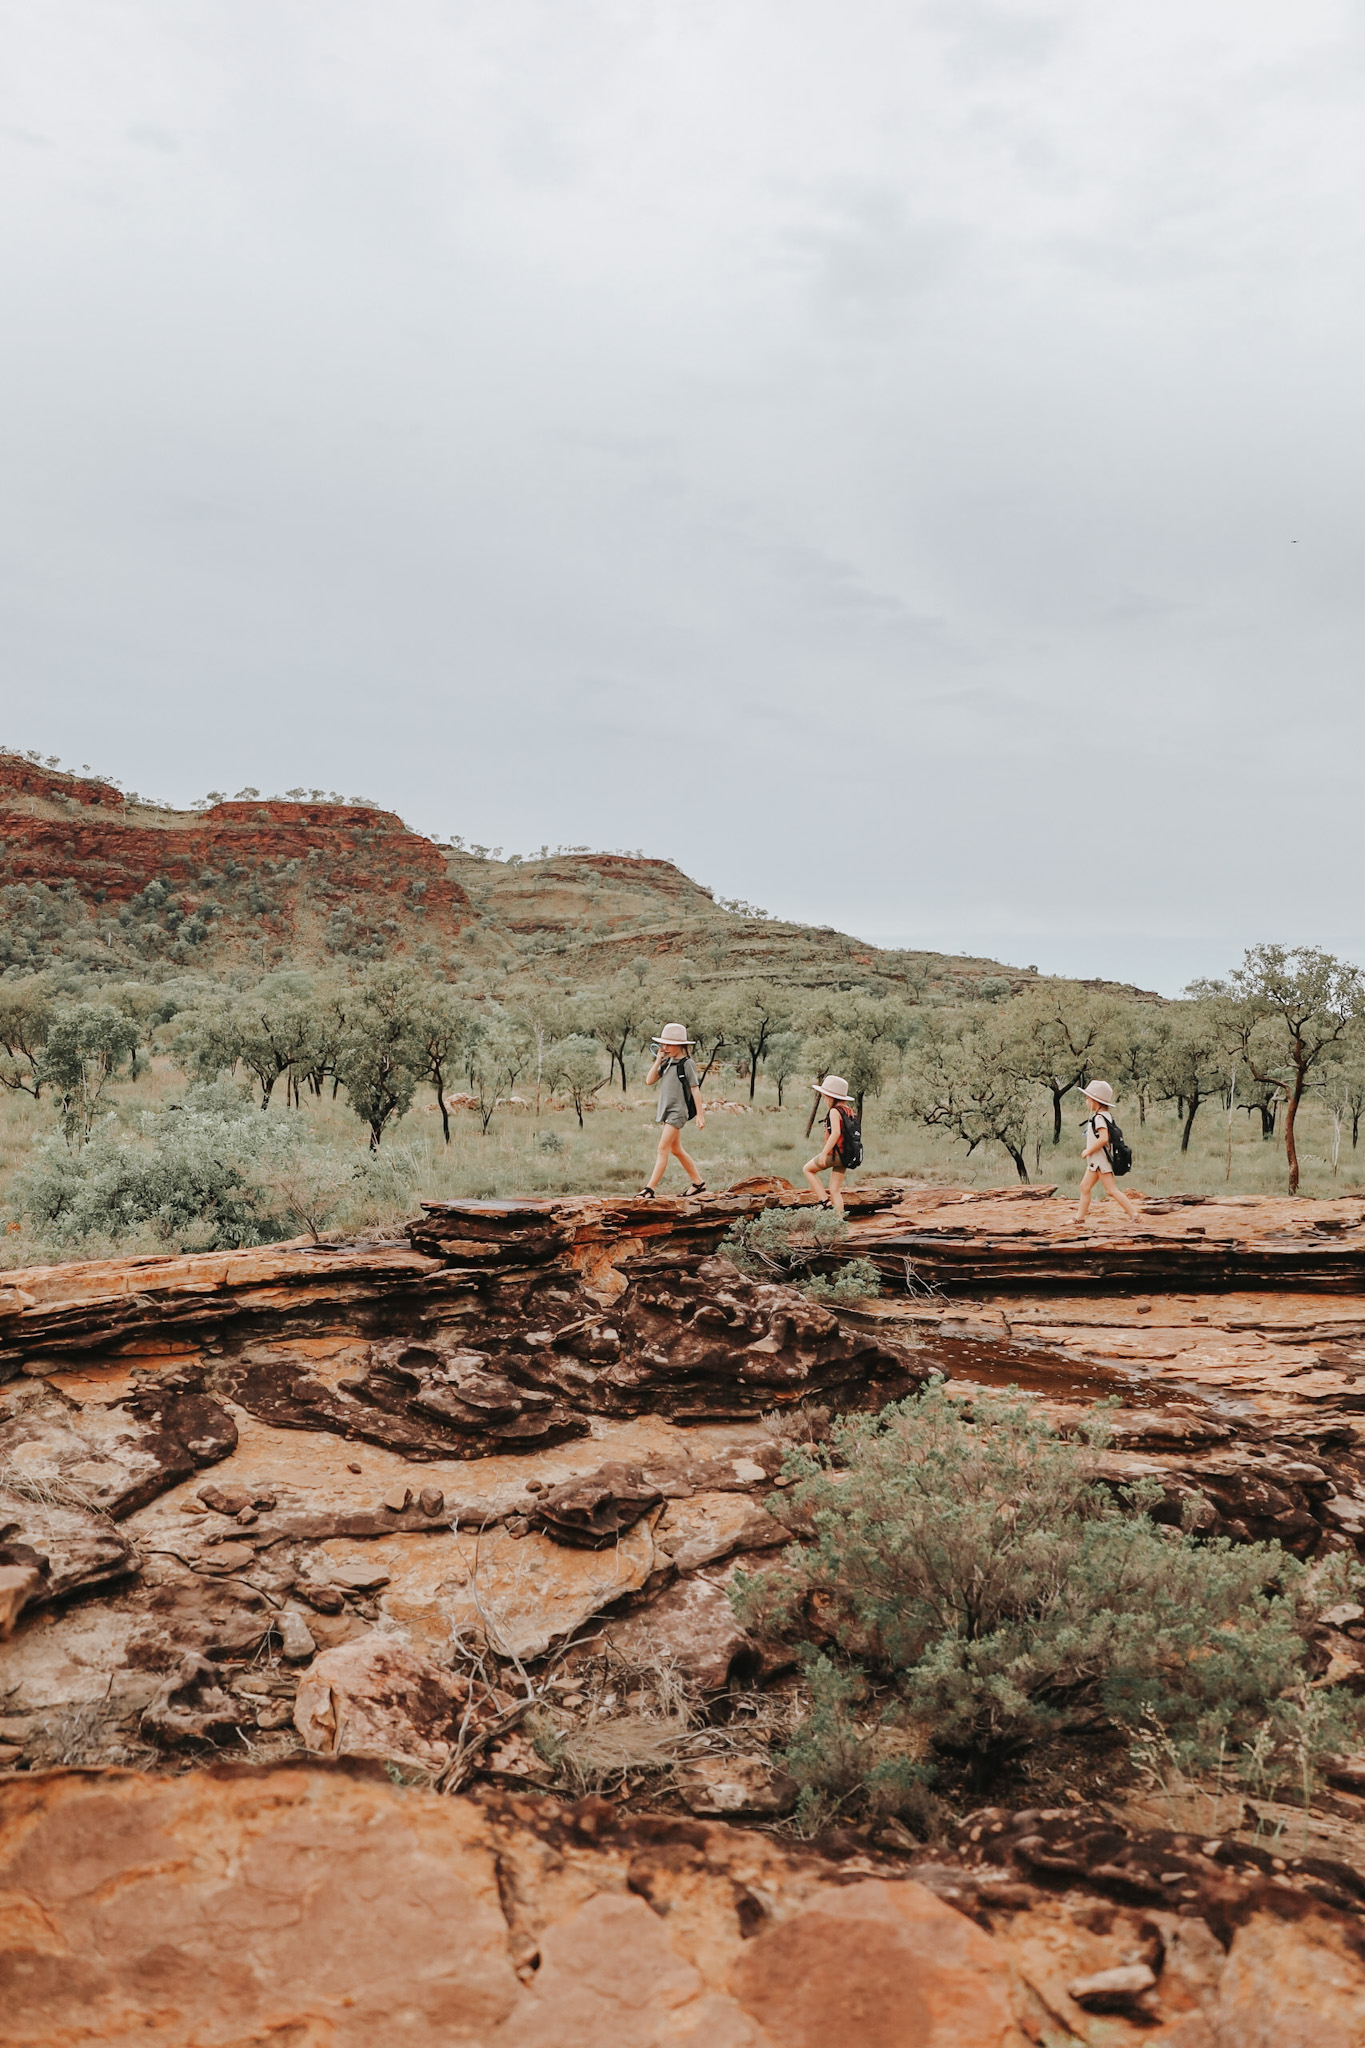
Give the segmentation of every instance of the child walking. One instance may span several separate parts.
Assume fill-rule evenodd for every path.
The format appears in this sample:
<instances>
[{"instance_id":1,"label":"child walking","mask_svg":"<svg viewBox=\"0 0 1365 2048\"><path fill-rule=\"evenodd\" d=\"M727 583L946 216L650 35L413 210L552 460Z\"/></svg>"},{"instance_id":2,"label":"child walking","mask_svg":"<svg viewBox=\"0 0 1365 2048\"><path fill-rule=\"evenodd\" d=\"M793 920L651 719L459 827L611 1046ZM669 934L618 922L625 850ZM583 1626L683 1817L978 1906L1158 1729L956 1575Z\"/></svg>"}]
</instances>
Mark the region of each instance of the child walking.
<instances>
[{"instance_id":1,"label":"child walking","mask_svg":"<svg viewBox=\"0 0 1365 2048\"><path fill-rule=\"evenodd\" d=\"M1087 1221L1092 1193L1097 1183L1102 1183L1105 1194L1119 1205L1135 1223L1141 1220L1137 1207L1125 1193L1119 1190L1115 1181L1111 1148L1113 1089L1107 1082L1098 1081L1085 1088L1085 1098L1088 1114L1082 1125L1084 1141L1084 1172L1079 1194L1076 1221Z\"/></svg>"},{"instance_id":2,"label":"child walking","mask_svg":"<svg viewBox=\"0 0 1365 2048\"><path fill-rule=\"evenodd\" d=\"M827 1075L820 1083L812 1084L827 1104L826 1141L820 1153L806 1163L803 1172L810 1188L822 1197L822 1205L844 1215L843 1186L846 1172L861 1164L862 1154L860 1128L846 1079L836 1075ZM830 1169L828 1196L817 1175L826 1168Z\"/></svg>"},{"instance_id":3,"label":"child walking","mask_svg":"<svg viewBox=\"0 0 1365 2048\"><path fill-rule=\"evenodd\" d=\"M694 1117L699 1131L704 1129L704 1114L699 1092L701 1083L689 1050L693 1043L681 1023L669 1023L651 1043L659 1049L646 1081L649 1086L658 1083L656 1123L661 1129L655 1166L640 1194L651 1200L666 1172L670 1158L676 1158L691 1182L689 1193L694 1196L704 1192L707 1184L682 1144L682 1130Z\"/></svg>"}]
</instances>

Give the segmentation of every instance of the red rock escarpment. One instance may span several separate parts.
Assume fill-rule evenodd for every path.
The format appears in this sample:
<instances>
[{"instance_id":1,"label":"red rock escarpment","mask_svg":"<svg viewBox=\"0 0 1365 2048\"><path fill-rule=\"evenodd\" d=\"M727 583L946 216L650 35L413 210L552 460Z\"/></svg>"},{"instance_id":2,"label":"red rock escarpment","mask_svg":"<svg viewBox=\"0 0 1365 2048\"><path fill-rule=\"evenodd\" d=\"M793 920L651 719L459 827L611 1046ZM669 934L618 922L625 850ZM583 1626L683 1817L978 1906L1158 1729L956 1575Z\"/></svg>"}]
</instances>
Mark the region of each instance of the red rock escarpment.
<instances>
[{"instance_id":1,"label":"red rock escarpment","mask_svg":"<svg viewBox=\"0 0 1365 2048\"><path fill-rule=\"evenodd\" d=\"M340 914L368 932L386 930L392 945L447 939L471 920L469 896L448 874L446 854L433 843L410 831L395 814L361 805L257 800L225 801L195 813L130 806L120 792L104 784L50 773L0 754L0 883L71 884L90 908L127 904L154 883L163 884L186 922L198 912L210 925L204 944L213 951L214 924L250 922L264 926L277 941L296 938L307 952L321 950L326 921Z\"/></svg>"}]
</instances>

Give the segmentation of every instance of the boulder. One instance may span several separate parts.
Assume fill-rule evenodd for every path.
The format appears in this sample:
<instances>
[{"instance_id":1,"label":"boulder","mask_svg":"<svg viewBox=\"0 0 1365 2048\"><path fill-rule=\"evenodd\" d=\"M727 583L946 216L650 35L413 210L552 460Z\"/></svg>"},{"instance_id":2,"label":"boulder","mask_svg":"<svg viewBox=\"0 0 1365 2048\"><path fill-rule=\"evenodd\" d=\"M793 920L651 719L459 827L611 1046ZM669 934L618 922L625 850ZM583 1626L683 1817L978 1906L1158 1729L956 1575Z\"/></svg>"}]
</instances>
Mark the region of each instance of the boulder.
<instances>
[{"instance_id":1,"label":"boulder","mask_svg":"<svg viewBox=\"0 0 1365 2048\"><path fill-rule=\"evenodd\" d=\"M871 1875L866 1853L838 1862L766 1832L656 1813L632 1817L597 1797L566 1806L529 1783L475 1800L394 1785L379 1764L341 1760L324 1769L227 1763L170 1778L123 1770L31 1771L0 1777L0 1897L5 1898L3 2038L25 2048L287 2042L313 2048L793 2048L1026 2048L1029 2043L1148 2043L1180 2048L1358 2048L1365 1997L1358 1919L1319 1911L1290 1893L1235 1920L1229 1956L1201 1918L998 1880L956 1864L888 1859ZM1095 2005L1120 1987L1086 1982L1121 1970L1128 2006L1110 2016L1088 2012L1067 1987Z\"/></svg>"},{"instance_id":2,"label":"boulder","mask_svg":"<svg viewBox=\"0 0 1365 2048\"><path fill-rule=\"evenodd\" d=\"M764 1758L728 1757L704 1757L682 1769L677 1776L678 1791L688 1809L699 1816L730 1819L740 1817L771 1818L789 1814L797 1804L798 1786L789 1775L775 1770Z\"/></svg>"},{"instance_id":3,"label":"boulder","mask_svg":"<svg viewBox=\"0 0 1365 2048\"><path fill-rule=\"evenodd\" d=\"M688 1572L738 1552L774 1547L790 1542L790 1531L766 1512L762 1504L738 1493L700 1492L687 1499L670 1501L654 1535L660 1553L670 1559L680 1572Z\"/></svg>"},{"instance_id":4,"label":"boulder","mask_svg":"<svg viewBox=\"0 0 1365 2048\"><path fill-rule=\"evenodd\" d=\"M36 1568L42 1575L43 1586L31 1597L59 1602L76 1593L84 1594L124 1577L135 1566L134 1549L106 1517L47 1492L36 1483L20 1492L0 1484L0 1563Z\"/></svg>"},{"instance_id":5,"label":"boulder","mask_svg":"<svg viewBox=\"0 0 1365 2048\"><path fill-rule=\"evenodd\" d=\"M124 1394L118 1401L76 1408L45 1386L0 1425L0 1465L25 1477L59 1502L120 1520L201 1469L230 1455L238 1440L237 1429L223 1405L202 1391L202 1375L182 1372Z\"/></svg>"},{"instance_id":6,"label":"boulder","mask_svg":"<svg viewBox=\"0 0 1365 2048\"><path fill-rule=\"evenodd\" d=\"M397 1758L437 1772L449 1761L456 1737L457 1718L468 1692L449 1673L390 1637L371 1634L319 1654L300 1683L294 1709L294 1724L308 1749L330 1756L357 1754Z\"/></svg>"},{"instance_id":7,"label":"boulder","mask_svg":"<svg viewBox=\"0 0 1365 2048\"><path fill-rule=\"evenodd\" d=\"M559 1542L579 1547L602 1548L617 1541L621 1535L662 1503L662 1493L644 1480L639 1469L612 1463L594 1472L539 1493L528 1513L531 1523Z\"/></svg>"},{"instance_id":8,"label":"boulder","mask_svg":"<svg viewBox=\"0 0 1365 2048\"><path fill-rule=\"evenodd\" d=\"M697 1574L677 1581L646 1607L610 1623L605 1632L605 1643L627 1664L642 1666L661 1661L701 1691L719 1691L727 1685L737 1664L753 1673L762 1668L763 1651L737 1620L724 1581Z\"/></svg>"}]
</instances>

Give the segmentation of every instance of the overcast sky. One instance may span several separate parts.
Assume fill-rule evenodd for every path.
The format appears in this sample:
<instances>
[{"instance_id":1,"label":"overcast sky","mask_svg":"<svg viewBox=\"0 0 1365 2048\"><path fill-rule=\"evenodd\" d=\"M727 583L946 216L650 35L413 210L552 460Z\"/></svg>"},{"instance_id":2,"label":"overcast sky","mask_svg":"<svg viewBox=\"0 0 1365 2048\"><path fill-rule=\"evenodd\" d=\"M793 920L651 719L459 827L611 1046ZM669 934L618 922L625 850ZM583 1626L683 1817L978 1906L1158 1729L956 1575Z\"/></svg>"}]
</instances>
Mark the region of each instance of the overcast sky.
<instances>
[{"instance_id":1,"label":"overcast sky","mask_svg":"<svg viewBox=\"0 0 1365 2048\"><path fill-rule=\"evenodd\" d=\"M1344 0L934 0L9 0L0 86L0 586L5 684L0 743L52 752L179 804L211 788L320 786L385 802L418 828L524 851L559 841L664 854L722 893L865 934L1176 987L1262 936L1329 943L1365 959L1362 893L1365 12Z\"/></svg>"}]
</instances>

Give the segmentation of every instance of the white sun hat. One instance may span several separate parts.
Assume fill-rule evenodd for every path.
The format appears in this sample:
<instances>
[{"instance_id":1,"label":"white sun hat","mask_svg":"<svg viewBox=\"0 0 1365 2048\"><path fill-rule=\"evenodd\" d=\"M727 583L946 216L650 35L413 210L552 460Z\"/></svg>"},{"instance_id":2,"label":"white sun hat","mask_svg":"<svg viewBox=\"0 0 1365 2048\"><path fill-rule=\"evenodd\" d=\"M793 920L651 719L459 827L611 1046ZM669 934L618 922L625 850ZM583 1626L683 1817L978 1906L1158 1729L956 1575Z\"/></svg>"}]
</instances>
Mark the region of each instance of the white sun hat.
<instances>
[{"instance_id":1,"label":"white sun hat","mask_svg":"<svg viewBox=\"0 0 1365 2048\"><path fill-rule=\"evenodd\" d=\"M1086 1100L1093 1102L1104 1108L1111 1108L1114 1100L1113 1088L1105 1081L1096 1081L1086 1086L1084 1092Z\"/></svg>"},{"instance_id":2,"label":"white sun hat","mask_svg":"<svg viewBox=\"0 0 1365 2048\"><path fill-rule=\"evenodd\" d=\"M650 1043L669 1046L691 1045L695 1042L689 1036L681 1023L669 1023L664 1026L662 1032L652 1039Z\"/></svg>"},{"instance_id":3,"label":"white sun hat","mask_svg":"<svg viewBox=\"0 0 1365 2048\"><path fill-rule=\"evenodd\" d=\"M827 1096L834 1100L851 1099L848 1083L844 1078L836 1075L827 1075L823 1081L811 1084L816 1092Z\"/></svg>"}]
</instances>

